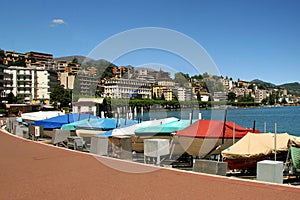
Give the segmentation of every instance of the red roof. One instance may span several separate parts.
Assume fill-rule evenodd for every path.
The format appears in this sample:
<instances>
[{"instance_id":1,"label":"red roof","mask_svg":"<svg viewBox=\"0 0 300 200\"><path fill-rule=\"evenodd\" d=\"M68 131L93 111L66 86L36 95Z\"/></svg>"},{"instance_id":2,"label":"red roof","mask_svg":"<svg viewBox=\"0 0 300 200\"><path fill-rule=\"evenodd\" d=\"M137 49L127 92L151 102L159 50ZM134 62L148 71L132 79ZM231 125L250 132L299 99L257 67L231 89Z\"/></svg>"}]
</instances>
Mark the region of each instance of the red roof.
<instances>
[{"instance_id":1,"label":"red roof","mask_svg":"<svg viewBox=\"0 0 300 200\"><path fill-rule=\"evenodd\" d=\"M182 136L200 138L222 138L223 136L224 121L214 120L199 120L182 130L178 131L177 130L176 136ZM241 138L249 132L253 132L253 129L251 129L245 128L233 122L226 122L225 125L225 131L224 138L232 138L235 131L235 138ZM259 131L255 129L255 133L259 133Z\"/></svg>"}]
</instances>

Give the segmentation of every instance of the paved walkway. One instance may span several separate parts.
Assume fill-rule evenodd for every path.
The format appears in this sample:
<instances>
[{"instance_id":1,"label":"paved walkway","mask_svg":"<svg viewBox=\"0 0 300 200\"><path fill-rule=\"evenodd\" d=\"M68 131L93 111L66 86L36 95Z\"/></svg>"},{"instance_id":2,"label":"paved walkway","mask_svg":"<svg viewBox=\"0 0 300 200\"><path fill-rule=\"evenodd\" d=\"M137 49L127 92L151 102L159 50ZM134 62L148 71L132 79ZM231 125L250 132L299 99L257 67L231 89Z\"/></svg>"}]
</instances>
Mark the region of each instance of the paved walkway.
<instances>
[{"instance_id":1,"label":"paved walkway","mask_svg":"<svg viewBox=\"0 0 300 200\"><path fill-rule=\"evenodd\" d=\"M138 174L122 172L111 168L98 161L94 156L36 143L31 141L24 140L0 131L0 199L220 199L224 200L228 199L232 200L237 199L281 199L299 199L300 195L300 188L283 185L276 185L251 181L238 180L234 178L210 176L210 175L190 173L166 169L162 169L151 172ZM152 167L106 158L102 159L113 165L129 169L147 170Z\"/></svg>"}]
</instances>

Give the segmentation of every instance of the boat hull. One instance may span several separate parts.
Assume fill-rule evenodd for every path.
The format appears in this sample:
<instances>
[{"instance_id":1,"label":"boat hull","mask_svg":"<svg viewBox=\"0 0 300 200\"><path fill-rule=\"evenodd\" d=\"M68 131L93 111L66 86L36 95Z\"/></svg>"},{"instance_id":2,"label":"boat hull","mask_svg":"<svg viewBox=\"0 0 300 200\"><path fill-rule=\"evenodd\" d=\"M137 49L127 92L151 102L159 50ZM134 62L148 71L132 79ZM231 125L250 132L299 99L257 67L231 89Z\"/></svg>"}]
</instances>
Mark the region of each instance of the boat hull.
<instances>
[{"instance_id":1,"label":"boat hull","mask_svg":"<svg viewBox=\"0 0 300 200\"><path fill-rule=\"evenodd\" d=\"M86 138L90 138L95 135L100 134L102 134L108 131L98 130L88 130L82 129L78 129L76 130L75 131L76 135L80 137Z\"/></svg>"},{"instance_id":2,"label":"boat hull","mask_svg":"<svg viewBox=\"0 0 300 200\"><path fill-rule=\"evenodd\" d=\"M180 144L183 149L190 155L202 158L206 157L206 156L219 154L225 149L231 146L236 142L239 140L237 139L233 140L232 138L225 138L222 142L222 138L199 138L189 137L179 136L175 136L175 139L178 144Z\"/></svg>"}]
</instances>

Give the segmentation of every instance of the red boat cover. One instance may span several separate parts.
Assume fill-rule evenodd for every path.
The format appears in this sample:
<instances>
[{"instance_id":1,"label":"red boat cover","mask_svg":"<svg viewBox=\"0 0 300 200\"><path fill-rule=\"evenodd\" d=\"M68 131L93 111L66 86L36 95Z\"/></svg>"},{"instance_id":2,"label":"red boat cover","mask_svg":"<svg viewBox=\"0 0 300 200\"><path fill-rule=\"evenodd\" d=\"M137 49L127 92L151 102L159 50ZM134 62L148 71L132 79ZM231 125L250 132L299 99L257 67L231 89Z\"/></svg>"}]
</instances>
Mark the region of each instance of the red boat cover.
<instances>
[{"instance_id":1,"label":"red boat cover","mask_svg":"<svg viewBox=\"0 0 300 200\"><path fill-rule=\"evenodd\" d=\"M224 123L223 121L213 120L199 120L197 121L186 128L182 130L176 132L176 136L182 136L200 138L222 138L223 136L223 131ZM249 132L259 133L258 129L254 131L251 129L245 128L233 122L226 122L225 125L225 129L224 138L233 138L233 134L235 134L235 138L239 139L246 135Z\"/></svg>"}]
</instances>

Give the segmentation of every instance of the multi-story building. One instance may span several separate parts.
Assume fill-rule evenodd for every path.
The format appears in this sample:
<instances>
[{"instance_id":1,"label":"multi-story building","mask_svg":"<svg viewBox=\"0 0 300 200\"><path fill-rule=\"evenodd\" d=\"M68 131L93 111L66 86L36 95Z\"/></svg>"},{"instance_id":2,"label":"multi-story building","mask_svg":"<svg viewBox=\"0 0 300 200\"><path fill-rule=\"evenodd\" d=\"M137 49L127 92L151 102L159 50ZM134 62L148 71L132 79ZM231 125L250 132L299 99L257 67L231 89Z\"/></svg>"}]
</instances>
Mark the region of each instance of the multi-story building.
<instances>
[{"instance_id":1,"label":"multi-story building","mask_svg":"<svg viewBox=\"0 0 300 200\"><path fill-rule=\"evenodd\" d=\"M0 64L0 97L4 97L6 96L5 93L5 81L6 73L3 71L8 68L4 65Z\"/></svg>"},{"instance_id":2,"label":"multi-story building","mask_svg":"<svg viewBox=\"0 0 300 200\"><path fill-rule=\"evenodd\" d=\"M81 65L77 63L72 63L71 61L59 60L60 61L56 61L57 72L60 73L65 73L65 72L73 74L73 75L78 73L80 69Z\"/></svg>"},{"instance_id":3,"label":"multi-story building","mask_svg":"<svg viewBox=\"0 0 300 200\"><path fill-rule=\"evenodd\" d=\"M56 86L59 82L58 75L56 70L47 70L49 74L49 85L50 89L55 88Z\"/></svg>"},{"instance_id":4,"label":"multi-story building","mask_svg":"<svg viewBox=\"0 0 300 200\"><path fill-rule=\"evenodd\" d=\"M18 61L19 63L23 62L25 66L26 55L25 54L12 51L4 51L4 53L3 64L8 66L13 65L15 65Z\"/></svg>"},{"instance_id":5,"label":"multi-story building","mask_svg":"<svg viewBox=\"0 0 300 200\"><path fill-rule=\"evenodd\" d=\"M238 82L238 86L248 88L250 85L250 83L246 81L242 80L239 79Z\"/></svg>"},{"instance_id":6,"label":"multi-story building","mask_svg":"<svg viewBox=\"0 0 300 200\"><path fill-rule=\"evenodd\" d=\"M35 99L50 99L50 91L49 80L50 75L47 70L36 70L36 95Z\"/></svg>"},{"instance_id":7,"label":"multi-story building","mask_svg":"<svg viewBox=\"0 0 300 200\"><path fill-rule=\"evenodd\" d=\"M158 80L157 83L157 85L162 86L171 87L169 88L174 87L175 87L175 82L171 80Z\"/></svg>"},{"instance_id":8,"label":"multi-story building","mask_svg":"<svg viewBox=\"0 0 300 200\"><path fill-rule=\"evenodd\" d=\"M267 97L267 91L266 90L262 90L258 89L256 90L255 91L255 100L254 98L255 102L260 102Z\"/></svg>"},{"instance_id":9,"label":"multi-story building","mask_svg":"<svg viewBox=\"0 0 300 200\"><path fill-rule=\"evenodd\" d=\"M166 89L163 91L164 97L166 101L172 101L173 99L173 95L174 95L172 90L167 88L168 89Z\"/></svg>"},{"instance_id":10,"label":"multi-story building","mask_svg":"<svg viewBox=\"0 0 300 200\"><path fill-rule=\"evenodd\" d=\"M74 81L76 76L80 70L81 65L77 63L73 63L70 61L60 60L56 62L56 63L58 78L61 84L62 85L63 85L65 89L73 89L74 87Z\"/></svg>"},{"instance_id":11,"label":"multi-story building","mask_svg":"<svg viewBox=\"0 0 300 200\"><path fill-rule=\"evenodd\" d=\"M5 93L8 94L12 92L15 96L20 96L24 97L24 100L27 101L35 99L48 99L50 98L49 83L49 76L50 76L47 70L42 70L31 67L30 67L11 66L4 70L8 75L5 79Z\"/></svg>"},{"instance_id":12,"label":"multi-story building","mask_svg":"<svg viewBox=\"0 0 300 200\"><path fill-rule=\"evenodd\" d=\"M3 64L9 66L24 66L41 69L56 69L55 63L53 59L53 55L51 54L42 53L36 52L28 52L25 54L12 51L4 51L4 53Z\"/></svg>"},{"instance_id":13,"label":"multi-story building","mask_svg":"<svg viewBox=\"0 0 300 200\"><path fill-rule=\"evenodd\" d=\"M179 101L188 101L192 100L192 88L183 87L179 87L178 89L177 87L177 97Z\"/></svg>"},{"instance_id":14,"label":"multi-story building","mask_svg":"<svg viewBox=\"0 0 300 200\"><path fill-rule=\"evenodd\" d=\"M201 101L205 102L209 101L210 97L210 94L207 92L199 92L201 99Z\"/></svg>"},{"instance_id":15,"label":"multi-story building","mask_svg":"<svg viewBox=\"0 0 300 200\"><path fill-rule=\"evenodd\" d=\"M240 96L250 95L252 93L252 89L242 88L234 88L233 87L232 92L236 94L236 97L242 97Z\"/></svg>"},{"instance_id":16,"label":"multi-story building","mask_svg":"<svg viewBox=\"0 0 300 200\"><path fill-rule=\"evenodd\" d=\"M55 62L53 58L53 55L51 54L36 52L27 52L26 55L26 66L31 67L47 70L56 70L56 67Z\"/></svg>"},{"instance_id":17,"label":"multi-story building","mask_svg":"<svg viewBox=\"0 0 300 200\"><path fill-rule=\"evenodd\" d=\"M227 101L227 93L225 92L214 92L214 96L213 97L214 101Z\"/></svg>"},{"instance_id":18,"label":"multi-story building","mask_svg":"<svg viewBox=\"0 0 300 200\"><path fill-rule=\"evenodd\" d=\"M75 95L81 95L94 96L99 82L99 77L96 76L91 74L91 71L82 70L77 73L75 80L70 80L70 78L72 77L68 76L69 77L66 82L70 90L71 88L72 90L72 86L71 82L75 83L73 85L73 89L75 89L75 93L79 93Z\"/></svg>"},{"instance_id":19,"label":"multi-story building","mask_svg":"<svg viewBox=\"0 0 300 200\"><path fill-rule=\"evenodd\" d=\"M138 80L134 79L130 79L114 78L115 79L107 80L104 84L104 97L119 98L127 99L133 97L140 97L144 99L147 98L151 98L151 89L152 85L150 82L146 81Z\"/></svg>"},{"instance_id":20,"label":"multi-story building","mask_svg":"<svg viewBox=\"0 0 300 200\"><path fill-rule=\"evenodd\" d=\"M73 90L74 88L75 75L71 75L67 72L62 72L64 73L59 73L59 77L58 75L61 85L65 86L64 87L64 89L69 89Z\"/></svg>"},{"instance_id":21,"label":"multi-story building","mask_svg":"<svg viewBox=\"0 0 300 200\"><path fill-rule=\"evenodd\" d=\"M233 87L233 81L227 78L223 78L222 81L224 88L225 86L226 91L231 90Z\"/></svg>"},{"instance_id":22,"label":"multi-story building","mask_svg":"<svg viewBox=\"0 0 300 200\"><path fill-rule=\"evenodd\" d=\"M159 71L154 70L156 69L150 68L141 67L135 68L131 67L127 67L127 78L132 78L144 81L147 81L153 84L159 80L164 80L171 81L171 79L169 73L161 70Z\"/></svg>"}]
</instances>

